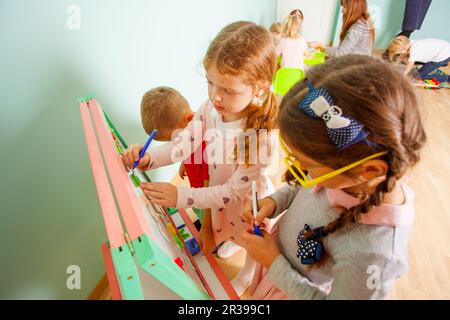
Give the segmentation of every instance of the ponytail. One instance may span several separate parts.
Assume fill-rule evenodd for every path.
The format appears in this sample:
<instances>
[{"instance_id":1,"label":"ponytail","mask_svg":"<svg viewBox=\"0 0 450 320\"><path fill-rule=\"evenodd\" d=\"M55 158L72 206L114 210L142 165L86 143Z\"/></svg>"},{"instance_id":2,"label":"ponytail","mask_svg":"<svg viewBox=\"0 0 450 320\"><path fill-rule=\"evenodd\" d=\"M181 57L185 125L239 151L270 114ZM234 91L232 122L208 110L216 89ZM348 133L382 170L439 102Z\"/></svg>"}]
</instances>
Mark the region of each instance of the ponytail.
<instances>
[{"instance_id":1,"label":"ponytail","mask_svg":"<svg viewBox=\"0 0 450 320\"><path fill-rule=\"evenodd\" d=\"M293 38L297 37L297 36L299 32L298 28L293 27L297 25L295 24L300 24L303 19L303 14L301 10L296 9L296 10L291 11L284 21L283 25L283 29L282 36L284 37Z\"/></svg>"},{"instance_id":2,"label":"ponytail","mask_svg":"<svg viewBox=\"0 0 450 320\"><path fill-rule=\"evenodd\" d=\"M259 133L261 129L265 129L268 132L275 128L278 114L278 106L275 95L272 91L268 90L264 95L263 94L264 98L263 102L259 103L252 102L247 108L249 108L249 111L245 125L243 129L245 134L248 130L254 130L257 134L257 154L259 154L259 148L260 144ZM250 166L249 159L250 153L249 148L249 144L246 139L245 144L245 164ZM235 159L237 159L237 145L235 148ZM254 98L258 101L258 96Z\"/></svg>"}]
</instances>

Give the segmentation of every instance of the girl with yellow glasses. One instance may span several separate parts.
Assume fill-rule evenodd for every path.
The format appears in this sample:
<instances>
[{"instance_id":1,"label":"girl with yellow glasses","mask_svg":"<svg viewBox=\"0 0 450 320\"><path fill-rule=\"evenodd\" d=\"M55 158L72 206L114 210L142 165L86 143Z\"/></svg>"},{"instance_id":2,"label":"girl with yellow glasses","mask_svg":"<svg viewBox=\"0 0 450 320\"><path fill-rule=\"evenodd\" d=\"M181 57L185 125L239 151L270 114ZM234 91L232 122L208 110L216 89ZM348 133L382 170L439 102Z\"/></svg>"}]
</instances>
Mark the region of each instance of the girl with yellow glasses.
<instances>
[{"instance_id":1,"label":"girl with yellow glasses","mask_svg":"<svg viewBox=\"0 0 450 320\"><path fill-rule=\"evenodd\" d=\"M288 169L285 175L287 183L275 193L259 201L259 212L254 220L249 205L240 215L244 221L260 225L265 218L280 217L269 233L263 230L263 237L255 235L250 231L243 234L246 250L258 263L250 290L251 299L385 299L396 281L408 268L407 242L414 215L412 202L413 194L402 179L406 171L417 163L426 138L421 122L416 97L407 80L386 63L368 56L349 55L331 60L309 71L305 80L295 85L283 99L277 121L280 132L280 144L286 154L285 161Z\"/></svg>"}]
</instances>

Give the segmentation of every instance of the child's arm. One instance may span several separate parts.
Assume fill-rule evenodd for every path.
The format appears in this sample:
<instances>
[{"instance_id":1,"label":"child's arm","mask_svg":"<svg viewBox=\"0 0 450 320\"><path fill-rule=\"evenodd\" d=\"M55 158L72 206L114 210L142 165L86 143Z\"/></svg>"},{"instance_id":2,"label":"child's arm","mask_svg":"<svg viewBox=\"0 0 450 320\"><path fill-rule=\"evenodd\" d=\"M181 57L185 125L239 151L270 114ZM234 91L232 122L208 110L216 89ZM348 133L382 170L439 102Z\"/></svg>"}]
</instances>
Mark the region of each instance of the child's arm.
<instances>
[{"instance_id":1,"label":"child's arm","mask_svg":"<svg viewBox=\"0 0 450 320\"><path fill-rule=\"evenodd\" d=\"M406 66L405 70L404 71L404 75L406 76L410 73L413 68L415 64L415 61L410 61Z\"/></svg>"},{"instance_id":2,"label":"child's arm","mask_svg":"<svg viewBox=\"0 0 450 320\"><path fill-rule=\"evenodd\" d=\"M297 186L295 185L288 184L286 183L285 185L274 193L268 196L269 197L275 201L276 205L276 209L274 213L270 216L267 217L271 219L272 219L276 217L283 212L288 209L295 198L299 190Z\"/></svg>"},{"instance_id":3,"label":"child's arm","mask_svg":"<svg viewBox=\"0 0 450 320\"><path fill-rule=\"evenodd\" d=\"M268 270L268 276L271 281L288 295L292 299L310 300L339 299L345 300L350 299L364 300L371 299L380 299L385 298L385 296L394 283L395 277L393 270L398 267L397 262L390 257L373 252L359 251L348 253L342 253L332 268L333 283L329 294L301 274L296 270L292 268L288 260L281 254L275 259Z\"/></svg>"},{"instance_id":4,"label":"child's arm","mask_svg":"<svg viewBox=\"0 0 450 320\"><path fill-rule=\"evenodd\" d=\"M146 163L138 167L143 168L146 170L154 169L165 166L188 159L195 150L201 145L203 138L203 114L208 102L205 102L196 113L193 119L184 130L183 130L171 141L157 147L150 149L147 153L147 163ZM132 164L134 160L127 156L131 153L138 154L140 150L131 150L132 148L126 151L122 157L125 165L129 162Z\"/></svg>"},{"instance_id":5,"label":"child's arm","mask_svg":"<svg viewBox=\"0 0 450 320\"><path fill-rule=\"evenodd\" d=\"M169 183L163 182L158 182L142 183L141 186L145 195L153 202L168 207L175 207L179 208L192 207L203 209L208 208L221 209L244 201L251 188L251 181L260 179L261 165L254 165L248 166L240 165L235 173L223 184L210 187L194 188L179 186L175 186Z\"/></svg>"},{"instance_id":6,"label":"child's arm","mask_svg":"<svg viewBox=\"0 0 450 320\"><path fill-rule=\"evenodd\" d=\"M253 207L251 202L246 203L240 216L244 220L248 223L255 223L259 226L265 218L273 219L290 207L291 204L295 198L299 190L296 185L286 184L276 192L258 201L260 209L255 219L253 213Z\"/></svg>"},{"instance_id":7,"label":"child's arm","mask_svg":"<svg viewBox=\"0 0 450 320\"><path fill-rule=\"evenodd\" d=\"M358 46L358 44L361 40L362 33L353 26L347 31L347 33L342 41L339 45L338 47L329 47L325 48L325 53L333 57L337 57L353 53L354 48Z\"/></svg>"},{"instance_id":8,"label":"child's arm","mask_svg":"<svg viewBox=\"0 0 450 320\"><path fill-rule=\"evenodd\" d=\"M210 208L220 209L244 201L251 188L251 184L252 180L259 180L260 177L261 165L251 165L247 167L244 165L239 165L237 170L234 173L224 184L201 188L192 188L180 186L177 187L177 207L181 208L185 207Z\"/></svg>"},{"instance_id":9,"label":"child's arm","mask_svg":"<svg viewBox=\"0 0 450 320\"><path fill-rule=\"evenodd\" d=\"M253 145L249 151L250 159L255 160L256 163L251 165L243 164L234 164L237 166L231 177L224 183L220 185L211 186L206 188L190 188L178 186L177 191L177 207L186 207L209 208L220 209L243 202L249 194L252 181L259 181L262 170L266 169L273 159L275 153L274 146L277 141L274 134L271 133L267 135L260 135L257 149ZM210 174L220 174L221 170L220 165L215 168L210 168ZM260 190L259 194L263 194L265 190ZM257 158L252 157L253 153L257 155Z\"/></svg>"},{"instance_id":10,"label":"child's arm","mask_svg":"<svg viewBox=\"0 0 450 320\"><path fill-rule=\"evenodd\" d=\"M258 181L261 175L261 171L270 164L272 158L272 154L267 153L266 150L273 142L264 143L260 141L259 146L259 155L268 155L264 165L260 164L247 165L243 164L237 165L237 169L229 179L223 184L210 187L196 188L192 188L180 186L176 187L168 183L157 182L149 183L143 183L141 186L150 200L162 205L180 208L193 207L201 209L210 208L220 209L244 201L250 190L252 181ZM220 164L216 169L220 175Z\"/></svg>"}]
</instances>

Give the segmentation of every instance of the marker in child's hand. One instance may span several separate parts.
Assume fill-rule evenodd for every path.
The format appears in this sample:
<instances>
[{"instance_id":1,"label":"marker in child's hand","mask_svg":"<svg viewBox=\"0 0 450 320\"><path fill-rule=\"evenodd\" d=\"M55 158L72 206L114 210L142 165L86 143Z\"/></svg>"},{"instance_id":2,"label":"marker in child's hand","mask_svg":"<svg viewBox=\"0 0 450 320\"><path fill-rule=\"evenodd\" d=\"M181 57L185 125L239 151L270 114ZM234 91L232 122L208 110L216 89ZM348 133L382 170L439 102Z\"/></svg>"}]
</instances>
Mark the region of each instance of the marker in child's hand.
<instances>
[{"instance_id":1,"label":"marker in child's hand","mask_svg":"<svg viewBox=\"0 0 450 320\"><path fill-rule=\"evenodd\" d=\"M253 209L253 215L255 220L257 215L257 214L259 210L258 205L258 197L256 189L256 181L252 181L252 191ZM263 235L259 227L254 223L253 224L254 230L254 234L261 236L263 236Z\"/></svg>"},{"instance_id":2,"label":"marker in child's hand","mask_svg":"<svg viewBox=\"0 0 450 320\"><path fill-rule=\"evenodd\" d=\"M136 168L139 163L139 162L144 155L146 151L150 144L157 132L157 129L154 129L150 135L147 141L141 151L140 151L138 160L134 162L132 170L133 172L135 168Z\"/></svg>"}]
</instances>

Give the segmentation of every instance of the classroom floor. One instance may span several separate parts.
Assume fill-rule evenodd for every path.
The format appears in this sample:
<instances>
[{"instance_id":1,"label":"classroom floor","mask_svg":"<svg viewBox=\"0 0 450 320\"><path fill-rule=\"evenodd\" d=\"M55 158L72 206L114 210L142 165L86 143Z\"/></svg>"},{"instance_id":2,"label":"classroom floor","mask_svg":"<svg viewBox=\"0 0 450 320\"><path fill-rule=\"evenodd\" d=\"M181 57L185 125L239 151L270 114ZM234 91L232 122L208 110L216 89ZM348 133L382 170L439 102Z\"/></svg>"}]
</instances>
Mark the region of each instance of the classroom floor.
<instances>
[{"instance_id":1,"label":"classroom floor","mask_svg":"<svg viewBox=\"0 0 450 320\"><path fill-rule=\"evenodd\" d=\"M450 196L450 143L450 89L435 91L418 88L416 89L420 102L423 122L428 136L428 142L422 153L422 160L410 174L409 184L416 193L415 204L416 216L409 243L409 259L410 267L408 273L397 281L395 287L390 296L391 299L450 299L450 205L447 200ZM238 273L244 262L246 252L242 250L228 259L216 259L228 278L231 279ZM108 289L107 288L97 297L109 299ZM176 184L183 183L177 175L172 182ZM450 66L443 70L450 74ZM244 293L242 299L248 298L248 294ZM275 184L280 185L279 179ZM100 288L104 286L99 283ZM281 173L285 169L280 169Z\"/></svg>"}]
</instances>

